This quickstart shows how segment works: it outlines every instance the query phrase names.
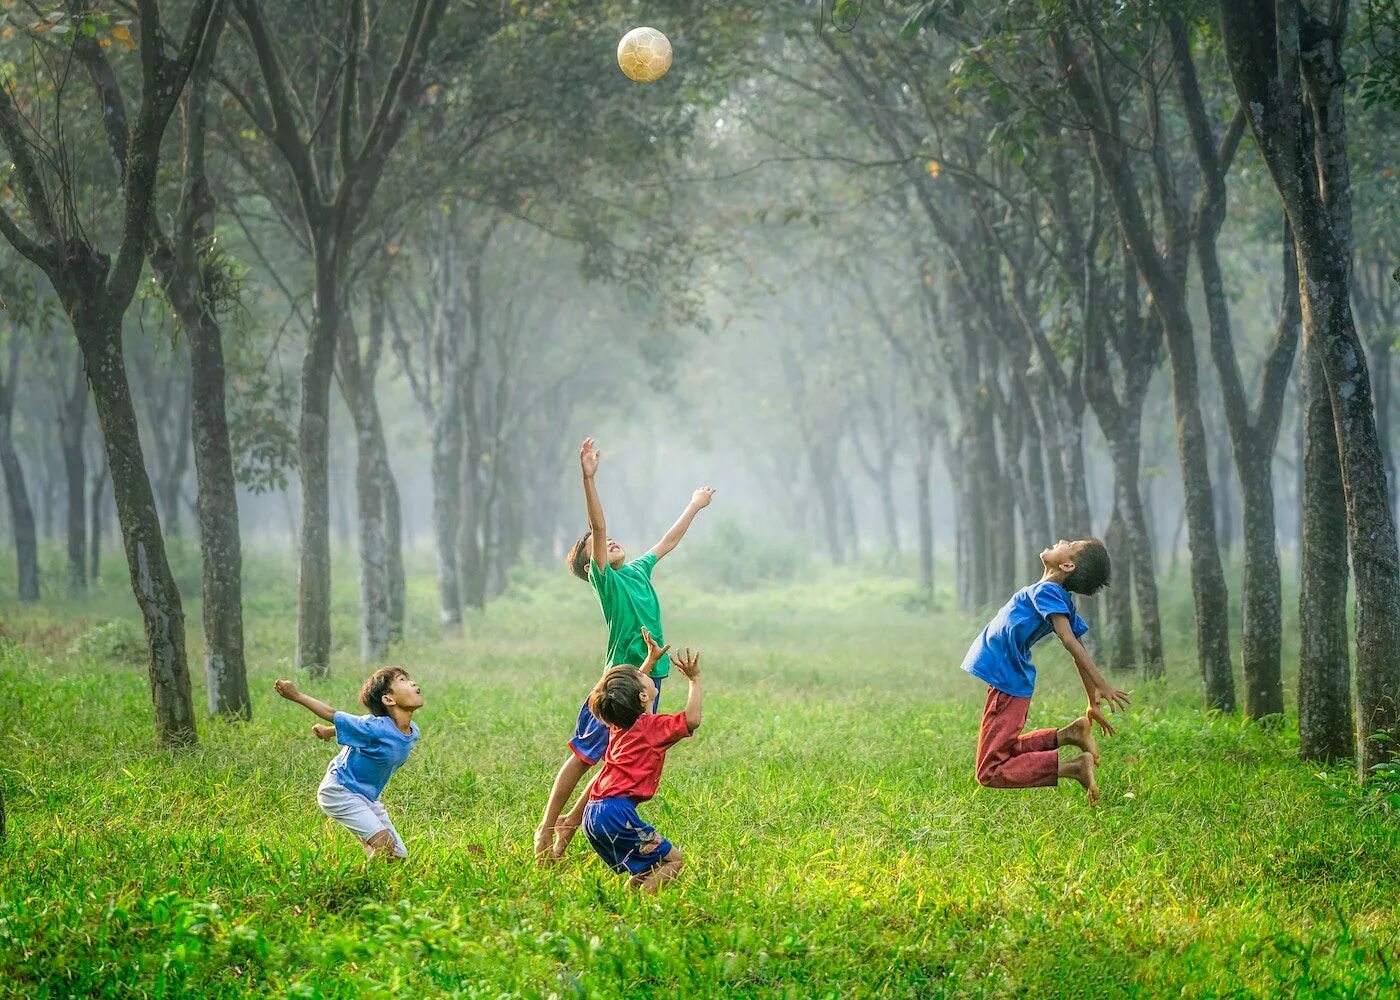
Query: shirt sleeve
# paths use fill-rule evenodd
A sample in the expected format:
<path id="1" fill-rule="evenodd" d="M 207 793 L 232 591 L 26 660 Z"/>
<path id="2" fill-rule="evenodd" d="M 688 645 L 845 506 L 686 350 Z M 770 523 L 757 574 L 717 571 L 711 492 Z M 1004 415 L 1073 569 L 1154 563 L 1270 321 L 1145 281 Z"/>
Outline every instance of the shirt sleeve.
<path id="1" fill-rule="evenodd" d="M 643 576 L 649 579 L 655 566 L 658 558 L 654 552 L 649 551 L 641 557 L 631 563 Z"/>
<path id="2" fill-rule="evenodd" d="M 685 712 L 673 714 L 652 716 L 653 721 L 650 725 L 650 736 L 656 746 L 664 749 L 691 735 Z"/>
<path id="3" fill-rule="evenodd" d="M 366 749 L 376 742 L 375 728 L 377 720 L 376 716 L 354 716 L 342 711 L 335 711 L 333 719 L 337 740 L 340 745 Z"/>
<path id="4" fill-rule="evenodd" d="M 1058 584 L 1048 583 L 1031 590 L 1031 601 L 1037 613 L 1048 621 L 1052 615 L 1063 615 L 1069 619 L 1072 633 L 1076 638 L 1081 637 L 1088 631 L 1088 625 L 1079 616 L 1067 591 Z"/>
<path id="5" fill-rule="evenodd" d="M 612 594 L 615 588 L 615 573 L 610 566 L 601 566 L 595 561 L 590 558 L 588 574 L 590 583 L 600 599 L 604 599 Z"/>

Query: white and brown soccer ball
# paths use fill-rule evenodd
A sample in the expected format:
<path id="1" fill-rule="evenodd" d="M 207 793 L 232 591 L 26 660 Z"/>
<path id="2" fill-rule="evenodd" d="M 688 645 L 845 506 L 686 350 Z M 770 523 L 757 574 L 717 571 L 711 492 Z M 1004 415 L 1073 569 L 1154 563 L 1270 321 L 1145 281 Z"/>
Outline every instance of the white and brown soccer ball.
<path id="1" fill-rule="evenodd" d="M 668 38 L 659 31 L 650 27 L 638 27 L 626 33 L 620 41 L 617 52 L 618 66 L 628 78 L 637 82 L 654 82 L 666 74 L 672 63 L 672 50 Z"/>

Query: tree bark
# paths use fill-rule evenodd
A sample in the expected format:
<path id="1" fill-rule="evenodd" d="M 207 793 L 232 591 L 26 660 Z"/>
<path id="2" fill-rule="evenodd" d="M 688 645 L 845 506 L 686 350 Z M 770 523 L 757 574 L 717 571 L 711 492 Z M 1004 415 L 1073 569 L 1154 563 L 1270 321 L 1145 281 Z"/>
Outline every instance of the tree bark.
<path id="1" fill-rule="evenodd" d="M 90 555 L 88 579 L 95 585 L 100 579 L 104 510 L 108 497 L 109 465 L 104 451 L 100 463 L 100 467 L 92 481 L 89 496 L 89 515 L 90 519 L 89 536 Z"/>
<path id="2" fill-rule="evenodd" d="M 1116 502 L 1103 539 L 1110 552 L 1114 554 L 1114 585 L 1108 589 L 1106 604 L 1107 644 L 1107 662 L 1110 669 L 1119 672 L 1131 670 L 1135 664 L 1131 587 L 1131 559 L 1128 546 L 1126 520 L 1122 513 L 1120 504 Z"/>
<path id="3" fill-rule="evenodd" d="M 1298 700 L 1300 755 L 1305 760 L 1329 761 L 1353 757 L 1355 752 L 1351 694 L 1350 645 L 1347 615 L 1348 565 L 1347 513 L 1330 398 L 1316 343 L 1305 340 L 1303 352 L 1303 388 L 1301 404 L 1304 420 L 1302 540 L 1299 606 L 1300 647 Z"/>
<path id="4" fill-rule="evenodd" d="M 72 386 L 66 389 L 59 405 L 58 434 L 65 476 L 67 498 L 66 527 L 68 592 L 71 597 L 85 593 L 87 583 L 86 502 L 86 465 L 83 444 L 87 424 L 88 392 L 80 359 L 74 366 Z"/>
<path id="5" fill-rule="evenodd" d="M 927 421 L 921 421 L 916 433 L 914 468 L 916 508 L 915 512 L 918 535 L 919 577 L 920 585 L 930 598 L 935 594 L 934 554 L 934 529 L 932 513 L 931 475 L 934 444 Z"/>
<path id="6" fill-rule="evenodd" d="M 101 315 L 83 314 L 81 304 L 72 316 L 109 458 L 113 487 L 133 591 L 142 613 L 149 650 L 149 676 L 159 742 L 165 746 L 193 744 L 197 739 L 186 655 L 183 608 L 180 595 L 166 558 L 165 545 L 140 442 L 138 426 L 121 354 L 121 313 L 109 308 Z"/>
<path id="7" fill-rule="evenodd" d="M 23 603 L 37 602 L 41 595 L 35 515 L 31 505 L 21 462 L 13 443 L 12 414 L 18 378 L 20 342 L 12 330 L 10 337 L 8 369 L 0 372 L 0 471 L 4 474 L 17 562 L 17 597 Z"/>
<path id="8" fill-rule="evenodd" d="M 1201 415 L 1193 327 L 1185 299 L 1187 233 L 1175 192 L 1165 190 L 1169 177 L 1158 177 L 1169 234 L 1167 254 L 1161 254 L 1149 227 L 1135 176 L 1112 124 L 1104 119 L 1102 96 L 1094 92 L 1090 70 L 1063 32 L 1051 38 L 1056 56 L 1066 69 L 1069 91 L 1088 122 L 1095 163 L 1113 202 L 1120 229 L 1137 271 L 1146 280 L 1166 338 L 1171 373 L 1179 459 L 1181 468 L 1196 620 L 1196 640 L 1206 707 L 1228 713 L 1236 708 L 1229 644 L 1228 595 L 1216 533 L 1214 501 L 1209 470 L 1208 442 Z"/>

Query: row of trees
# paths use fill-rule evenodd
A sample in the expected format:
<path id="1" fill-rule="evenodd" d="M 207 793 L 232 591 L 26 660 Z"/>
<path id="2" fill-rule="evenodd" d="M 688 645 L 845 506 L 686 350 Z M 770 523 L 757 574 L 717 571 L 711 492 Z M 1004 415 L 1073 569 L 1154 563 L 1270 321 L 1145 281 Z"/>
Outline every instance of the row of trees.
<path id="1" fill-rule="evenodd" d="M 1100 531 L 1113 543 L 1118 581 L 1103 611 L 1109 661 L 1157 677 L 1166 667 L 1157 581 L 1163 545 L 1144 468 L 1168 391 L 1205 705 L 1265 719 L 1283 710 L 1280 534 L 1297 534 L 1302 562 L 1300 716 L 1305 755 L 1378 761 L 1400 683 L 1388 370 L 1398 289 L 1389 279 L 1395 201 L 1383 149 L 1348 149 L 1348 113 L 1382 135 L 1396 124 L 1396 24 L 1385 3 L 1071 4 L 834 3 L 819 26 L 799 3 L 672 10 L 672 40 L 686 56 L 655 88 L 631 88 L 609 66 L 616 30 L 639 15 L 625 2 L 582 16 L 571 4 L 457 9 L 444 4 L 196 2 L 178 31 L 146 0 L 130 22 L 75 0 L 45 14 L 6 14 L 22 47 L 0 104 L 0 137 L 14 162 L 0 226 L 9 243 L 48 276 L 94 401 L 132 585 L 146 622 L 159 733 L 167 743 L 194 739 L 180 600 L 163 551 L 186 475 L 178 457 L 193 451 L 211 711 L 245 717 L 236 485 L 276 489 L 294 466 L 300 496 L 297 661 L 315 675 L 330 664 L 331 386 L 337 384 L 353 427 L 362 656 L 378 660 L 404 626 L 403 517 L 381 391 L 410 399 L 428 443 L 440 619 L 451 630 L 498 591 L 524 551 L 545 555 L 561 517 L 557 475 L 525 457 L 558 452 L 569 417 L 682 354 L 674 329 L 740 316 L 729 362 L 722 332 L 689 358 L 765 415 L 746 461 L 841 563 L 856 533 L 848 470 L 868 478 L 887 548 L 902 548 L 900 494 L 912 491 L 920 580 L 933 589 L 938 463 L 952 492 L 960 603 L 981 608 L 1013 589 L 1045 540 Z M 10 432 L 19 350 L 13 331 L 0 381 L 0 445 L 25 596 L 37 596 L 34 529 Z M 83 390 L 70 359 L 53 397 L 72 402 L 60 432 L 68 482 L 70 587 L 82 573 Z M 164 309 L 190 376 L 159 390 L 132 325 Z M 1243 516 L 1239 695 L 1220 524 L 1234 494 Z M 60 321 L 42 292 L 6 288 L 12 330 L 48 330 Z M 1095 434 L 1112 475 L 1108 516 L 1095 516 Z M 1289 426 L 1302 444 L 1291 476 L 1280 476 L 1278 443 Z M 1357 588 L 1355 702 L 1346 611 L 1350 576 Z M 1281 482 L 1297 498 L 1298 526 L 1277 523 Z M 164 401 L 139 420 L 126 363 L 146 382 L 134 398 Z M 294 376 L 273 362 L 285 348 L 300 364 Z M 782 320 L 755 339 L 754 316 Z M 598 279 L 642 295 L 598 293 Z"/>

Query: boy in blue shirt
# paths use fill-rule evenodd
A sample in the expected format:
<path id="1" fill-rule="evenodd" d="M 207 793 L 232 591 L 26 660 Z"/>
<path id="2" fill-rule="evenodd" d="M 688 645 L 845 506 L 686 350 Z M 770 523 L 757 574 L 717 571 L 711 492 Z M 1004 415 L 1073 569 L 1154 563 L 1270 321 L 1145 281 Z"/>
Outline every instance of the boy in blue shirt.
<path id="1" fill-rule="evenodd" d="M 390 777 L 406 761 L 420 735 L 411 715 L 425 703 L 419 687 L 400 666 L 388 666 L 375 671 L 363 684 L 359 698 L 371 715 L 354 717 L 300 692 L 291 680 L 277 680 L 274 687 L 281 696 L 302 705 L 332 725 L 312 725 L 313 734 L 324 741 L 335 739 L 344 748 L 331 762 L 316 795 L 322 811 L 357 836 L 371 859 L 404 860 L 408 851 L 379 799 Z"/>
<path id="2" fill-rule="evenodd" d="M 988 685 L 977 751 L 976 778 L 981 785 L 1000 788 L 1025 788 L 1055 785 L 1061 777 L 1079 781 L 1089 794 L 1091 806 L 1099 800 L 1094 768 L 1100 758 L 1092 727 L 1096 722 L 1107 736 L 1114 734 L 1099 706 L 1105 700 L 1112 710 L 1130 703 L 1129 695 L 1108 685 L 1079 640 L 1089 629 L 1077 613 L 1071 594 L 1091 595 L 1108 585 L 1112 567 L 1104 544 L 1096 539 L 1062 541 L 1040 553 L 1044 572 L 1039 582 L 1017 592 L 974 641 L 961 667 Z M 1089 700 L 1086 714 L 1062 729 L 1045 729 L 1023 734 L 1037 673 L 1031 661 L 1031 647 L 1054 632 L 1072 656 Z M 1081 748 L 1081 755 L 1062 764 L 1057 750 L 1063 745 Z"/>
<path id="3" fill-rule="evenodd" d="M 679 544 L 699 511 L 710 504 L 715 490 L 707 486 L 696 490 L 684 512 L 662 539 L 640 558 L 627 562 L 625 549 L 607 534 L 606 523 L 595 480 L 601 455 L 591 438 L 584 440 L 579 456 L 589 529 L 573 546 L 567 564 L 574 575 L 592 586 L 609 632 L 604 668 L 622 665 L 640 667 L 649 652 L 642 635 L 648 630 L 658 643 L 664 643 L 659 602 L 652 580 L 653 567 Z M 586 700 L 578 712 L 575 732 L 569 743 L 569 751 L 556 775 L 541 822 L 535 833 L 534 844 L 537 861 L 544 863 L 561 858 L 581 822 L 587 796 L 581 796 L 572 810 L 560 820 L 565 806 L 582 776 L 604 756 L 609 742 L 609 727 L 595 717 Z M 656 698 L 670 667 L 663 659 L 652 674 Z"/>

